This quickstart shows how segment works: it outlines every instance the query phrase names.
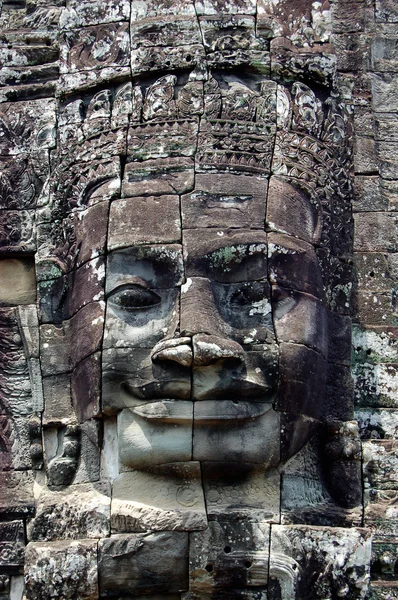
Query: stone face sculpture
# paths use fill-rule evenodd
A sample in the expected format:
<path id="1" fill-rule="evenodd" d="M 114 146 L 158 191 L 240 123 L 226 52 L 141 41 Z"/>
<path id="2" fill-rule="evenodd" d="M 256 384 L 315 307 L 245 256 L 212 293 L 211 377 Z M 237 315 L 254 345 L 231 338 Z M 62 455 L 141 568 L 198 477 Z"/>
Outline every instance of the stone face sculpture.
<path id="1" fill-rule="evenodd" d="M 40 100 L 14 103 L 13 111 L 32 123 L 25 139 L 17 134 L 18 119 L 5 107 L 1 124 L 5 148 L 19 147 L 20 163 L 7 167 L 9 212 L 1 223 L 0 246 L 26 252 L 0 264 L 0 276 L 21 271 L 21 288 L 1 292 L 6 345 L 13 342 L 15 356 L 5 351 L 1 371 L 2 400 L 21 381 L 16 410 L 2 409 L 0 440 L 6 460 L 11 460 L 18 419 L 23 414 L 30 482 L 13 481 L 11 486 L 29 490 L 8 513 L 16 520 L 28 514 L 25 586 L 27 599 L 48 598 L 288 599 L 338 597 L 365 598 L 368 581 L 370 532 L 360 528 L 362 516 L 361 448 L 353 412 L 350 366 L 351 327 L 348 312 L 351 276 L 351 109 L 333 78 L 334 55 L 321 47 L 300 52 L 287 40 L 264 32 L 272 21 L 260 18 L 256 1 L 194 3 L 170 3 L 118 2 L 121 16 L 92 25 L 86 4 L 70 2 L 62 13 L 61 71 L 55 139 Z M 36 314 L 32 254 L 35 250 L 39 321 Z M 23 531 L 10 526 L 6 533 L 17 545 Z M 51 99 L 45 107 L 56 118 Z M 125 19 L 132 9 L 130 30 Z"/>

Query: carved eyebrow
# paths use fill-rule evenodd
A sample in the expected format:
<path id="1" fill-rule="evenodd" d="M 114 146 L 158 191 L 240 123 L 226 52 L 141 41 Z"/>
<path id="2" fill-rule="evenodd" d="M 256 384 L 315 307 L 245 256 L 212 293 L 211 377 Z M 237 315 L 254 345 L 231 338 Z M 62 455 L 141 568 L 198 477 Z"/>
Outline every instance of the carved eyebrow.
<path id="1" fill-rule="evenodd" d="M 267 256 L 267 245 L 264 243 L 251 243 L 247 244 L 241 243 L 243 244 L 236 244 L 229 246 L 223 246 L 204 255 L 203 258 L 208 261 L 212 267 L 217 268 L 221 267 L 225 269 L 225 267 L 232 269 L 234 266 L 239 265 L 250 258 L 251 256 L 263 254 L 265 259 Z"/>
<path id="2" fill-rule="evenodd" d="M 201 276 L 207 275 L 216 280 L 223 281 L 261 280 L 267 276 L 267 245 L 262 242 L 259 243 L 240 243 L 215 249 L 202 256 L 193 257 L 191 267 L 188 267 L 188 274 L 193 270 L 192 275 Z"/>

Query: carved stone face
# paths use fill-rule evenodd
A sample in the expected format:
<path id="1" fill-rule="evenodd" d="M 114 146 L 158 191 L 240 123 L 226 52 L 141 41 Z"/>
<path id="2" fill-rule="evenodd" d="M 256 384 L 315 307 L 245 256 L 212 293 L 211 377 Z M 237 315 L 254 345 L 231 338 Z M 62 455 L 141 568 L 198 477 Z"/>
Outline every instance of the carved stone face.
<path id="1" fill-rule="evenodd" d="M 327 352 L 326 312 L 321 303 L 322 287 L 320 268 L 311 241 L 317 225 L 312 206 L 304 196 L 284 181 L 253 176 L 223 173 L 197 175 L 194 190 L 183 195 L 181 218 L 178 195 L 131 198 L 115 201 L 111 208 L 108 242 L 105 333 L 103 355 L 103 411 L 109 414 L 118 413 L 119 461 L 129 468 L 140 469 L 173 463 L 189 462 L 237 464 L 245 468 L 269 469 L 296 451 L 307 441 L 313 422 L 321 416 L 321 399 L 325 373 L 324 358 Z M 268 187 L 268 228 L 275 232 L 264 231 Z M 297 237 L 290 234 L 289 226 L 295 228 Z M 137 241 L 125 248 L 126 239 Z M 246 225 L 248 215 L 251 219 L 252 229 Z"/>

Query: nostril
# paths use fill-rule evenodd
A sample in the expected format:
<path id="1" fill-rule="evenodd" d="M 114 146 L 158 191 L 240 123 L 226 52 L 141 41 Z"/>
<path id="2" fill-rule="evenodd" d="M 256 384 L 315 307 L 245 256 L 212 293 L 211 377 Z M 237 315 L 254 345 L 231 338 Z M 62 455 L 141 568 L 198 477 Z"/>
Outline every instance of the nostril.
<path id="1" fill-rule="evenodd" d="M 195 366 L 208 366 L 219 361 L 230 360 L 241 362 L 244 360 L 244 353 L 243 349 L 238 343 L 226 338 L 202 334 L 198 334 L 193 337 L 193 362 Z"/>
<path id="2" fill-rule="evenodd" d="M 186 338 L 175 338 L 159 342 L 154 348 L 151 354 L 151 358 L 153 362 L 173 361 L 185 367 L 191 367 L 192 365 L 193 357 L 192 348 L 190 344 L 191 340 L 185 337 Z"/>

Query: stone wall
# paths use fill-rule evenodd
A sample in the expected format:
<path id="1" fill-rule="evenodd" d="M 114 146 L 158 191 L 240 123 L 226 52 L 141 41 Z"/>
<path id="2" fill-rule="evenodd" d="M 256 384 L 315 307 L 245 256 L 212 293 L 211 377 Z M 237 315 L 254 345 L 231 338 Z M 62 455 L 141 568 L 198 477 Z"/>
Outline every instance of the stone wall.
<path id="1" fill-rule="evenodd" d="M 398 142 L 398 8 L 394 0 L 144 0 L 17 0 L 0 2 L 0 598 L 19 600 L 125 598 L 174 600 L 363 598 L 382 600 L 398 598 L 397 418 Z M 104 304 L 116 296 L 110 290 L 111 259 L 126 248 L 167 247 L 169 261 L 163 271 L 166 281 L 181 285 L 182 237 L 195 249 L 214 244 L 208 231 L 232 227 L 247 241 L 278 245 L 282 236 L 300 238 L 292 254 L 313 243 L 317 258 L 303 269 L 273 266 L 268 278 L 273 290 L 281 285 L 312 301 L 295 318 L 292 329 L 274 320 L 277 340 L 269 340 L 270 325 L 264 320 L 264 338 L 241 343 L 254 356 L 266 339 L 269 354 L 278 346 L 280 366 L 301 346 L 307 355 L 294 354 L 307 370 L 305 379 L 282 367 L 280 387 L 291 404 L 275 401 L 280 439 L 254 473 L 238 478 L 234 458 L 234 475 L 221 484 L 207 440 L 186 452 L 166 473 L 136 468 L 137 454 L 128 455 L 132 434 L 119 461 L 121 441 L 136 417 L 101 372 L 128 361 L 132 373 L 144 377 L 144 343 L 117 339 L 117 331 L 129 336 Z M 291 193 L 298 206 L 305 196 L 324 205 L 323 238 L 303 226 L 307 208 L 286 219 L 268 189 L 281 199 Z M 189 334 L 200 300 L 188 296 L 190 325 L 166 323 L 180 332 L 179 363 L 206 352 L 214 341 Z M 298 327 L 302 321 L 324 323 L 334 340 L 325 351 L 321 332 Z M 230 212 L 231 197 L 242 204 L 236 222 L 212 206 L 220 196 Z M 155 402 L 153 419 L 180 419 L 172 404 Z M 319 261 L 325 296 L 318 292 L 309 272 Z M 174 352 L 177 345 L 161 346 L 150 337 L 151 356 Z M 237 360 L 236 339 L 221 350 L 228 359 Z M 203 117 L 223 124 L 217 132 L 203 128 Z M 193 261 L 192 278 L 210 280 L 209 270 L 199 276 Z M 256 447 L 249 434 L 242 443 L 248 451 Z M 137 258 L 131 252 L 120 259 L 124 266 Z M 194 181 L 202 186 L 200 211 Z M 238 123 L 239 130 L 225 130 L 225 122 Z M 155 214 L 162 214 L 162 225 L 155 229 Z M 324 174 L 329 170 L 335 177 L 332 185 Z M 310 137 L 317 147 L 302 146 Z M 348 357 L 352 321 L 352 356 Z"/>

